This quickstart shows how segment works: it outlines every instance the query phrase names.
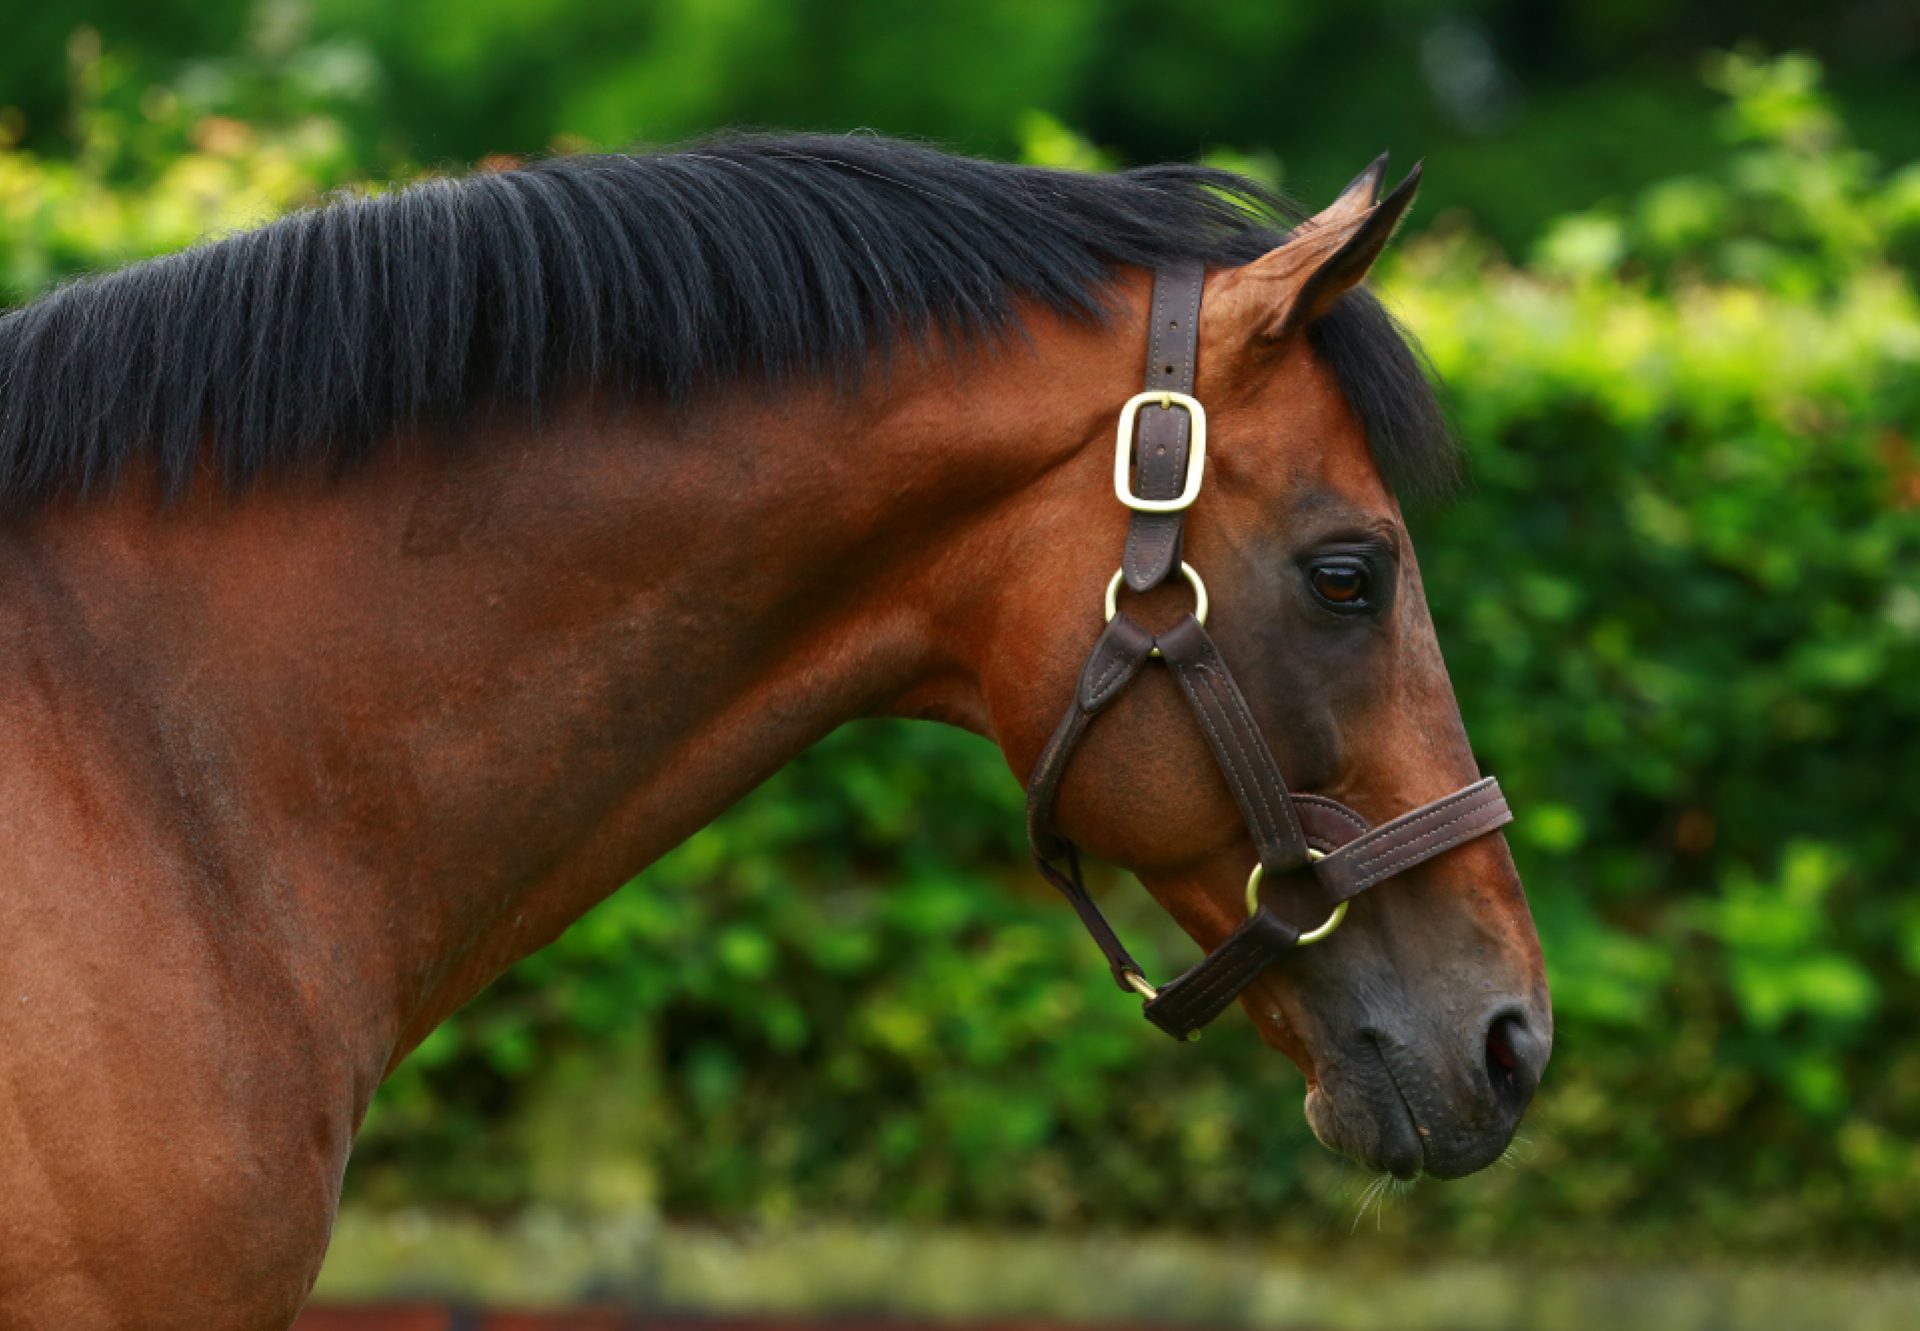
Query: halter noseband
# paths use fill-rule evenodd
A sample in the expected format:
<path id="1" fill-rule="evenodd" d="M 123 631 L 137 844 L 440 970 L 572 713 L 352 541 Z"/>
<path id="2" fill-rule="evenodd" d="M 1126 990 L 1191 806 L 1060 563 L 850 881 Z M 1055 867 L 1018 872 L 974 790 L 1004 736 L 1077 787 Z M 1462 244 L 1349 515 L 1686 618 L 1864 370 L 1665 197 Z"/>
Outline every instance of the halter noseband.
<path id="1" fill-rule="evenodd" d="M 1321 796 L 1291 794 L 1243 696 L 1204 627 L 1209 601 L 1199 573 L 1180 559 L 1185 513 L 1201 491 L 1206 443 L 1206 413 L 1193 394 L 1204 267 L 1185 263 L 1155 272 L 1145 390 L 1123 405 L 1115 459 L 1115 495 L 1132 511 L 1122 563 L 1106 592 L 1107 625 L 1083 666 L 1072 703 L 1035 765 L 1028 783 L 1027 830 L 1036 866 L 1067 898 L 1104 954 L 1119 986 L 1143 996 L 1145 1017 L 1175 1038 L 1191 1039 L 1258 977 L 1297 947 L 1322 940 L 1339 926 L 1353 897 L 1374 884 L 1513 821 L 1495 778 L 1487 777 L 1375 828 L 1347 806 Z M 1053 826 L 1054 809 L 1068 760 L 1088 727 L 1153 657 L 1164 661 L 1187 698 L 1242 812 L 1258 855 L 1247 885 L 1248 918 L 1220 945 L 1178 978 L 1155 988 L 1123 946 L 1085 888 L 1077 851 Z M 1310 870 L 1331 906 L 1326 922 L 1304 934 L 1265 908 L 1258 895 L 1262 877 Z M 1149 633 L 1117 608 L 1120 584 L 1141 593 L 1165 582 L 1177 569 L 1195 592 L 1195 609 L 1161 634 Z"/>

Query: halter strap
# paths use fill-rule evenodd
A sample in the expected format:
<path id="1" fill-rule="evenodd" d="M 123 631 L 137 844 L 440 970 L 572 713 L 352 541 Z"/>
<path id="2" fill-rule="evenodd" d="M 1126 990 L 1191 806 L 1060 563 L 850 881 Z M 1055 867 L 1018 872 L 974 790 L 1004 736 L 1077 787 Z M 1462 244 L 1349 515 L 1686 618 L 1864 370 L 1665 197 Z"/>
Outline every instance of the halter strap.
<path id="1" fill-rule="evenodd" d="M 1211 639 L 1192 615 L 1187 615 L 1156 638 L 1162 654 L 1200 722 L 1209 745 L 1228 782 L 1254 840 L 1259 862 L 1268 874 L 1281 874 L 1301 868 L 1309 861 L 1309 849 L 1279 768 L 1241 691 Z"/>
<path id="2" fill-rule="evenodd" d="M 1199 618 L 1189 613 L 1157 636 L 1109 605 L 1110 618 L 1081 671 L 1071 703 L 1028 777 L 1027 830 L 1035 866 L 1068 900 L 1100 948 L 1119 987 L 1143 995 L 1146 1018 L 1178 1039 L 1193 1038 L 1254 980 L 1301 945 L 1302 933 L 1258 901 L 1256 880 L 1249 883 L 1249 918 L 1191 969 L 1162 986 L 1150 985 L 1085 887 L 1078 851 L 1056 828 L 1053 815 L 1068 762 L 1093 720 L 1157 657 L 1171 670 L 1233 792 L 1255 846 L 1258 876 L 1311 872 L 1336 914 L 1315 936 L 1331 930 L 1352 897 L 1387 878 L 1506 825 L 1513 815 L 1491 776 L 1374 828 L 1356 811 L 1324 796 L 1291 793 L 1241 691 Z M 1198 404 L 1192 402 L 1204 268 L 1184 263 L 1155 273 L 1146 390 L 1184 395 L 1191 408 L 1167 400 L 1137 406 L 1132 495 L 1164 505 L 1198 486 L 1187 473 L 1196 431 L 1204 427 Z M 1126 584 L 1137 592 L 1153 588 L 1179 569 L 1185 508 L 1144 510 L 1132 504 L 1122 569 Z"/>
<path id="3" fill-rule="evenodd" d="M 1200 301 L 1204 283 L 1204 266 L 1197 262 L 1184 262 L 1155 272 L 1144 389 L 1191 395 L 1195 384 Z M 1134 460 L 1136 493 L 1146 500 L 1169 500 L 1180 494 L 1186 482 L 1192 425 L 1189 412 L 1176 407 L 1148 406 L 1140 411 Z M 1122 564 L 1128 588 L 1141 593 L 1165 581 L 1179 565 L 1185 512 L 1157 513 L 1136 511 L 1131 514 Z"/>

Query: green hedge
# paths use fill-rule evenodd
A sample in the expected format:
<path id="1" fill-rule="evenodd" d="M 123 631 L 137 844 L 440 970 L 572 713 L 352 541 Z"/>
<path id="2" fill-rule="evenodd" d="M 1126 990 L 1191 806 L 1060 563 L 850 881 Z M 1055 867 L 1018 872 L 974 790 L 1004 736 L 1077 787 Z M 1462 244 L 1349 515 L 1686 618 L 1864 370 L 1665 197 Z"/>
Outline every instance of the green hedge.
<path id="1" fill-rule="evenodd" d="M 1724 156 L 1617 209 L 1559 219 L 1518 267 L 1467 232 L 1439 228 L 1409 241 L 1382 283 L 1448 380 L 1473 479 L 1455 502 L 1413 515 L 1430 597 L 1476 748 L 1520 809 L 1513 839 L 1545 941 L 1560 1023 L 1557 1051 L 1516 1168 L 1414 1194 L 1379 1243 L 1655 1256 L 1734 1249 L 1892 1258 L 1920 1243 L 1920 896 L 1912 890 L 1920 833 L 1920 429 L 1920 163 L 1889 172 L 1849 149 L 1806 61 L 1725 59 L 1713 75 L 1726 99 Z M 854 1217 L 1230 1230 L 1325 1242 L 1351 1224 L 1362 1179 L 1314 1145 L 1300 1117 L 1298 1077 L 1236 1020 L 1189 1049 L 1164 1041 L 1114 992 L 1072 917 L 1024 868 L 1018 790 L 988 745 L 927 726 L 866 724 L 835 735 L 508 977 L 431 1038 L 377 1100 L 348 1188 L 370 1206 L 433 1203 L 502 1211 L 538 1201 L 589 1212 L 642 1206 L 694 1218 Z M 181 113 L 176 141 L 163 106 L 137 132 L 169 145 L 143 174 L 119 146 L 77 166 L 0 154 L 0 272 L 18 288 L 186 238 L 151 219 L 169 205 L 217 225 L 246 197 L 277 207 L 346 174 L 320 120 L 260 131 Z M 1121 928 L 1170 969 L 1191 953 L 1135 887 L 1115 882 L 1108 897 Z M 1050 159 L 1097 160 L 1056 126 L 1033 120 L 1029 149 Z"/>

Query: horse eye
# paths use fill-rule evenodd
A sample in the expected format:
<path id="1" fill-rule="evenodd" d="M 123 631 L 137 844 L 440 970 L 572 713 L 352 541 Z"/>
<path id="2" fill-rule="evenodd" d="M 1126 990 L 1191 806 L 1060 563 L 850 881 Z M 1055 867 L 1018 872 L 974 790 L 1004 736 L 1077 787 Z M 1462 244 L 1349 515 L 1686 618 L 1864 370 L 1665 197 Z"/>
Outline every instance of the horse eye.
<path id="1" fill-rule="evenodd" d="M 1360 565 L 1348 563 L 1318 565 L 1311 570 L 1311 585 L 1316 595 L 1324 602 L 1337 608 L 1354 608 L 1366 606 L 1369 583 L 1366 569 Z"/>

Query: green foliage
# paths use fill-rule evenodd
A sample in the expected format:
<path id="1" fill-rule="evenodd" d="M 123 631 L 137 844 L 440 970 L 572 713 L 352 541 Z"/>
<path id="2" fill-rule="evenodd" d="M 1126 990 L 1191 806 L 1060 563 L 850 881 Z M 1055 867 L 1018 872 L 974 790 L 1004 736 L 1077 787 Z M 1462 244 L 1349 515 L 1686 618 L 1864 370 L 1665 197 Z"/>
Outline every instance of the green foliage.
<path id="1" fill-rule="evenodd" d="M 1224 145 L 1260 144 L 1282 156 L 1304 195 L 1334 190 L 1383 149 L 1428 162 L 1427 216 L 1463 209 L 1482 232 L 1520 253 L 1549 219 L 1695 168 L 1713 149 L 1712 99 L 1690 70 L 1690 53 L 1709 43 L 1817 44 L 1868 147 L 1891 159 L 1920 157 L 1920 118 L 1912 114 L 1913 17 L 1902 0 L 1826 0 L 1815 19 L 1801 0 L 1758 0 L 1738 7 L 1631 0 L 1559 0 L 1547 7 L 1487 0 L 1348 0 L 1336 5 L 1227 0 L 1173 6 L 1156 0 L 806 0 L 409 0 L 54 0 L 12 6 L 0 51 L 0 120 L 44 154 L 76 142 L 65 75 L 74 28 L 85 23 L 124 63 L 129 91 L 182 84 L 220 92 L 251 121 L 302 100 L 331 103 L 369 174 L 385 176 L 396 157 L 438 166 L 589 142 L 609 147 L 668 142 L 728 126 L 888 130 L 999 156 L 1020 150 L 1022 117 L 1035 109 L 1088 133 L 1123 165 L 1192 157 Z"/>
<path id="2" fill-rule="evenodd" d="M 1726 100 L 1716 161 L 1544 227 L 1525 265 L 1510 266 L 1476 229 L 1449 224 L 1411 241 L 1382 282 L 1448 381 L 1473 476 L 1462 497 L 1414 517 L 1430 599 L 1478 751 L 1520 810 L 1512 835 L 1547 948 L 1560 1029 L 1522 1167 L 1415 1195 L 1374 1243 L 1653 1255 L 1738 1249 L 1892 1257 L 1920 1242 L 1920 898 L 1912 891 L 1920 733 L 1920 304 L 1909 262 L 1920 234 L 1920 162 L 1887 172 L 1852 148 L 1808 61 L 1727 56 L 1710 73 Z M 1025 870 L 1017 786 L 989 746 L 927 725 L 859 725 L 835 735 L 498 984 L 430 1039 L 378 1098 L 348 1188 L 376 1205 L 434 1201 L 497 1211 L 540 1200 L 586 1212 L 642 1206 L 734 1220 L 828 1213 L 968 1222 L 1178 1226 L 1326 1241 L 1363 1181 L 1313 1145 L 1298 1111 L 1299 1078 L 1233 1018 L 1192 1049 L 1165 1041 L 1114 991 L 1071 915 Z M 71 162 L 0 151 L 0 274 L 16 294 L 309 200 L 349 178 L 356 160 L 335 113 L 361 95 L 341 72 L 310 84 L 259 73 L 313 67 L 299 48 L 261 49 L 219 76 L 138 93 L 90 56 L 85 149 Z M 1107 897 L 1123 933 L 1170 970 L 1192 952 L 1136 888 L 1115 881 Z M 1009 127 L 1030 157 L 1091 170 L 1114 161 L 1038 112 Z"/>
<path id="3" fill-rule="evenodd" d="M 1789 296 L 1827 292 L 1873 266 L 1920 256 L 1920 161 L 1878 182 L 1872 156 L 1849 145 L 1831 105 L 1819 94 L 1819 66 L 1802 55 L 1771 61 L 1731 53 L 1710 61 L 1708 81 L 1728 95 L 1720 126 L 1735 148 L 1718 177 L 1684 176 L 1652 184 L 1626 210 L 1583 212 L 1560 218 L 1546 229 L 1535 250 L 1537 268 L 1575 278 L 1611 274 L 1631 253 L 1638 269 L 1672 282 L 1706 279 L 1757 285 Z"/>
<path id="4" fill-rule="evenodd" d="M 11 147 L 0 132 L 0 299 L 19 300 L 68 277 L 171 251 L 208 236 L 264 222 L 294 207 L 313 203 L 358 170 L 341 124 L 326 112 L 326 85 L 283 80 L 279 115 L 239 120 L 232 112 L 259 104 L 250 88 L 287 63 L 300 70 L 326 67 L 325 53 L 290 53 L 278 62 L 264 58 L 219 72 L 203 66 L 175 86 L 137 86 L 125 62 L 100 50 L 96 37 L 82 29 L 70 43 L 76 98 L 73 119 L 81 150 L 71 158 L 46 158 Z"/>

